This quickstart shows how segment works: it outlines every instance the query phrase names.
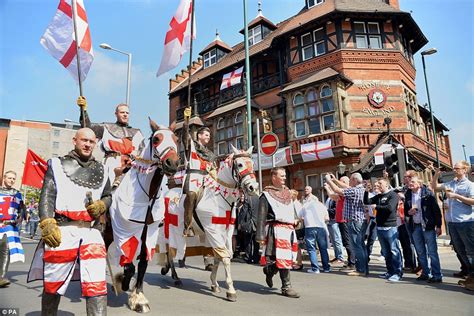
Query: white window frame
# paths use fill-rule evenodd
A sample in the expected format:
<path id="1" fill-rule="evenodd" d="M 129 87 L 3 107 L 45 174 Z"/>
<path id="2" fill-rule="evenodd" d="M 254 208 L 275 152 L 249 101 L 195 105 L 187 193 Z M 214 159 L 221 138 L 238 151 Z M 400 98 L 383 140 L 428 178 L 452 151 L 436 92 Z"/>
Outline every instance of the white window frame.
<path id="1" fill-rule="evenodd" d="M 204 54 L 203 59 L 204 57 L 204 68 L 207 68 L 217 63 L 217 52 L 215 48 Z M 214 63 L 213 61 L 214 58 Z M 208 63 L 207 65 L 205 64 Z"/>
<path id="2" fill-rule="evenodd" d="M 318 5 L 324 3 L 324 0 L 307 0 L 307 3 L 308 9 Z M 312 6 L 311 4 L 310 6 L 310 2 L 313 2 Z"/>
<path id="3" fill-rule="evenodd" d="M 262 29 L 261 25 L 259 25 L 249 30 L 248 35 L 249 46 L 252 46 L 262 41 L 263 39 Z M 257 42 L 256 40 L 258 35 L 260 35 L 260 38 Z M 258 32 L 255 31 L 258 30 Z"/>
<path id="4" fill-rule="evenodd" d="M 312 34 L 310 33 L 306 33 L 301 36 L 301 44 L 302 60 L 305 61 L 314 57 L 315 53 L 314 51 L 313 42 Z M 310 46 L 313 50 L 311 56 L 305 56 L 305 48 L 309 48 Z M 303 37 L 308 36 L 309 34 L 310 40 L 310 44 L 304 45 Z"/>
<path id="5" fill-rule="evenodd" d="M 357 48 L 370 49 L 383 49 L 383 43 L 381 34 L 380 23 L 378 22 L 370 22 L 354 21 L 355 44 Z M 363 25 L 363 33 L 356 31 L 356 25 Z M 369 26 L 373 26 L 375 25 L 377 29 L 377 33 L 371 33 Z M 379 47 L 374 47 L 375 45 L 371 45 L 371 40 L 376 40 L 378 44 L 377 45 Z M 363 45 L 358 43 L 358 40 L 363 40 L 364 44 Z"/>
<path id="6" fill-rule="evenodd" d="M 314 52 L 314 56 L 318 56 L 322 55 L 326 53 L 326 49 L 325 40 L 323 39 L 314 43 L 314 49 L 313 47 Z M 324 30 L 324 28 L 322 27 L 313 31 L 313 38 L 315 42 L 317 38 L 316 36 L 316 33 L 321 30 L 325 31 Z M 322 43 L 324 47 L 324 52 L 320 53 L 318 53 L 317 47 L 319 46 L 317 45 Z"/>

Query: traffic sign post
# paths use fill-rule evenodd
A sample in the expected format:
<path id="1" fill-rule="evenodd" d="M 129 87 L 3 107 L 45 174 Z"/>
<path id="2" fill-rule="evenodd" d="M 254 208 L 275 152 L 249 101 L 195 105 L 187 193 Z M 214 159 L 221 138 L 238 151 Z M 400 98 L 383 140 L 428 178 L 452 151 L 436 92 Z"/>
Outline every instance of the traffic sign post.
<path id="1" fill-rule="evenodd" d="M 267 133 L 262 137 L 261 142 L 261 147 L 262 153 L 266 155 L 266 156 L 270 156 L 274 155 L 279 147 L 279 140 L 277 135 L 273 133 Z"/>

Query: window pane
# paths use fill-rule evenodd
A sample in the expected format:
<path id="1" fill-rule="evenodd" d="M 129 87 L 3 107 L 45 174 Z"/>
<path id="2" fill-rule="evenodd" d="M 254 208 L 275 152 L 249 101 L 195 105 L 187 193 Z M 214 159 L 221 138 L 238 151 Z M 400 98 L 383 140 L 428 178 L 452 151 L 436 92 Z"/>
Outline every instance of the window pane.
<path id="1" fill-rule="evenodd" d="M 227 129 L 227 138 L 232 138 L 233 136 L 233 129 L 234 128 L 230 127 L 228 128 Z"/>
<path id="2" fill-rule="evenodd" d="M 316 103 L 312 103 L 308 105 L 308 108 L 309 116 L 313 116 L 321 114 L 319 113 L 319 105 L 316 101 Z"/>
<path id="3" fill-rule="evenodd" d="M 237 124 L 236 127 L 236 136 L 243 135 L 243 125 L 241 124 Z"/>
<path id="4" fill-rule="evenodd" d="M 206 60 L 204 63 L 204 68 L 210 67 L 209 66 L 209 60 Z"/>
<path id="5" fill-rule="evenodd" d="M 324 54 L 326 52 L 325 45 L 324 41 L 321 41 L 315 44 L 316 56 L 318 56 Z"/>
<path id="6" fill-rule="evenodd" d="M 312 44 L 312 41 L 311 34 L 309 33 L 304 35 L 301 38 L 302 46 L 306 46 Z"/>
<path id="7" fill-rule="evenodd" d="M 308 0 L 308 7 L 311 7 L 315 5 L 315 0 Z"/>
<path id="8" fill-rule="evenodd" d="M 298 94 L 296 95 L 295 96 L 293 102 L 294 105 L 298 105 L 303 103 L 304 102 L 304 98 L 302 94 Z"/>
<path id="9" fill-rule="evenodd" d="M 309 59 L 313 57 L 313 46 L 308 46 L 303 48 L 303 60 L 305 60 Z"/>
<path id="10" fill-rule="evenodd" d="M 314 91 L 316 90 L 310 90 L 309 92 L 308 90 L 307 97 L 307 101 L 310 102 L 316 100 L 317 96 L 316 92 Z"/>
<path id="11" fill-rule="evenodd" d="M 320 117 L 312 119 L 309 122 L 309 133 L 312 134 L 317 134 L 321 133 L 320 122 Z"/>
<path id="12" fill-rule="evenodd" d="M 329 116 L 324 116 L 323 119 L 324 129 L 325 131 L 329 130 L 333 130 L 334 128 L 334 115 L 327 115 Z"/>
<path id="13" fill-rule="evenodd" d="M 225 130 L 219 130 L 218 132 L 218 136 L 217 140 L 222 140 L 226 138 L 225 135 Z"/>
<path id="14" fill-rule="evenodd" d="M 324 86 L 321 91 L 321 97 L 328 97 L 332 95 L 332 89 L 328 86 Z"/>
<path id="15" fill-rule="evenodd" d="M 225 121 L 222 117 L 221 119 L 219 119 L 217 126 L 218 129 L 224 127 L 225 125 Z"/>
<path id="16" fill-rule="evenodd" d="M 354 22 L 354 28 L 356 33 L 366 33 L 365 28 L 365 23 L 363 22 Z"/>
<path id="17" fill-rule="evenodd" d="M 243 137 L 239 137 L 241 138 L 237 138 L 236 141 L 236 148 L 239 149 L 243 149 L 244 145 L 244 141 Z"/>
<path id="18" fill-rule="evenodd" d="M 238 112 L 235 117 L 235 123 L 238 123 L 243 122 L 243 117 L 241 112 Z"/>
<path id="19" fill-rule="evenodd" d="M 314 33 L 315 41 L 319 41 L 324 39 L 324 37 L 325 33 L 323 28 L 321 28 L 317 30 Z"/>
<path id="20" fill-rule="evenodd" d="M 360 35 L 356 36 L 356 44 L 357 48 L 368 48 L 367 41 L 367 37 L 365 36 L 358 36 Z"/>
<path id="21" fill-rule="evenodd" d="M 370 23 L 369 21 L 368 26 L 368 30 L 370 34 L 380 34 L 379 28 L 379 24 L 377 23 Z"/>
<path id="22" fill-rule="evenodd" d="M 333 111 L 334 109 L 333 102 L 332 98 L 328 98 L 330 99 L 326 99 L 322 100 L 323 109 L 323 113 Z"/>
<path id="23" fill-rule="evenodd" d="M 299 107 L 295 107 L 295 118 L 296 120 L 301 119 L 303 119 L 305 115 L 304 106 L 297 106 Z"/>
<path id="24" fill-rule="evenodd" d="M 370 43 L 370 48 L 375 49 L 380 49 L 382 48 L 381 37 L 379 36 L 371 36 L 369 37 Z"/>
<path id="25" fill-rule="evenodd" d="M 220 155 L 227 154 L 228 150 L 228 145 L 227 147 L 226 142 L 220 142 L 218 145 L 218 154 Z"/>
<path id="26" fill-rule="evenodd" d="M 306 134 L 305 127 L 305 122 L 303 121 L 299 122 L 296 122 L 295 125 L 295 131 L 296 137 L 304 136 Z"/>
<path id="27" fill-rule="evenodd" d="M 261 41 L 262 39 L 261 33 L 260 32 L 254 37 L 255 39 L 255 43 L 257 43 Z"/>

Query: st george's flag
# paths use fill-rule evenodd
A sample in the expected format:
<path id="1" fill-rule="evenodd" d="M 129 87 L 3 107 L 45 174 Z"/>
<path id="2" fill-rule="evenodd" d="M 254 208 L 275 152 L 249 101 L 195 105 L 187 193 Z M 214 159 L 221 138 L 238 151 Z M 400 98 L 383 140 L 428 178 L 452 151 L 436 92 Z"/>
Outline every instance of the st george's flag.
<path id="1" fill-rule="evenodd" d="M 234 85 L 242 83 L 241 82 L 241 80 L 244 66 L 241 67 L 231 72 L 224 75 L 222 81 L 221 85 L 220 90 L 224 90 Z"/>
<path id="2" fill-rule="evenodd" d="M 61 0 L 56 13 L 42 37 L 40 41 L 41 45 L 56 59 L 66 68 L 77 82 L 79 81 L 78 74 L 76 53 L 77 55 L 76 43 L 74 35 L 72 0 Z M 79 55 L 81 75 L 81 81 L 84 81 L 92 64 L 94 58 L 90 32 L 83 0 L 76 0 L 76 24 L 79 46 Z"/>
<path id="3" fill-rule="evenodd" d="M 160 66 L 157 73 L 157 77 L 176 67 L 182 59 L 183 54 L 190 50 L 191 34 L 192 6 L 195 4 L 190 0 L 181 0 L 180 4 L 175 14 L 172 18 L 167 32 L 165 38 L 165 42 L 163 54 Z M 193 39 L 196 38 L 196 33 L 195 20 L 194 18 Z"/>

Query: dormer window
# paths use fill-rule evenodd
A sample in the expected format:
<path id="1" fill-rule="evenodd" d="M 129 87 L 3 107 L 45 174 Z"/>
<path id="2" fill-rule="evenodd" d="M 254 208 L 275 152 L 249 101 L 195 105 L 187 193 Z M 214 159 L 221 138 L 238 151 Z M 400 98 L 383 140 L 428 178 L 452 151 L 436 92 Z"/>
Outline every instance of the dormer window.
<path id="1" fill-rule="evenodd" d="M 204 54 L 204 68 L 207 68 L 217 63 L 217 53 L 216 49 L 213 49 L 208 52 Z"/>
<path id="2" fill-rule="evenodd" d="M 259 25 L 249 30 L 248 37 L 249 42 L 249 46 L 251 46 L 258 43 L 262 40 L 262 32 L 261 25 Z"/>
<path id="3" fill-rule="evenodd" d="M 324 0 L 306 0 L 308 9 L 320 4 L 324 2 Z"/>

